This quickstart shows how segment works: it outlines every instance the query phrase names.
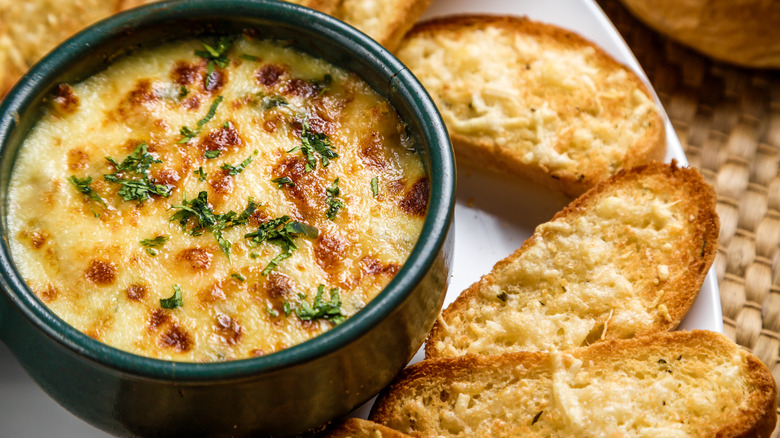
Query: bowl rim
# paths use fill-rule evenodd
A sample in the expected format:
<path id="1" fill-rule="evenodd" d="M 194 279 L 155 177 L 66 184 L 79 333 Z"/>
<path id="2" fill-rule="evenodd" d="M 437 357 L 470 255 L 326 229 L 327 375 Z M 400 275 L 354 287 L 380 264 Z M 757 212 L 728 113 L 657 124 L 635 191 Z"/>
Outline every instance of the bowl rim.
<path id="1" fill-rule="evenodd" d="M 22 109 L 39 104 L 34 97 L 39 90 L 56 79 L 56 73 L 75 60 L 88 55 L 93 46 L 103 44 L 134 26 L 167 22 L 215 12 L 218 21 L 251 13 L 252 18 L 268 19 L 296 28 L 303 26 L 342 46 L 359 49 L 361 56 L 388 75 L 388 85 L 410 102 L 413 115 L 421 120 L 421 136 L 427 139 L 428 178 L 431 182 L 428 209 L 419 238 L 407 260 L 389 284 L 361 310 L 341 324 L 307 341 L 265 356 L 224 362 L 197 363 L 173 361 L 151 358 L 120 350 L 93 339 L 63 321 L 35 296 L 14 266 L 6 238 L 0 249 L 0 277 L 5 283 L 2 292 L 14 309 L 55 342 L 80 357 L 121 372 L 145 379 L 190 382 L 241 379 L 307 363 L 335 353 L 359 338 L 395 311 L 420 283 L 430 269 L 444 244 L 452 221 L 455 199 L 455 166 L 449 137 L 438 110 L 425 89 L 401 62 L 379 44 L 358 30 L 330 16 L 295 4 L 274 0 L 191 0 L 159 2 L 126 11 L 92 25 L 59 45 L 29 70 L 0 103 L 0 155 L 5 151 L 8 138 L 15 129 Z M 6 217 L 2 217 L 2 234 L 7 235 Z"/>

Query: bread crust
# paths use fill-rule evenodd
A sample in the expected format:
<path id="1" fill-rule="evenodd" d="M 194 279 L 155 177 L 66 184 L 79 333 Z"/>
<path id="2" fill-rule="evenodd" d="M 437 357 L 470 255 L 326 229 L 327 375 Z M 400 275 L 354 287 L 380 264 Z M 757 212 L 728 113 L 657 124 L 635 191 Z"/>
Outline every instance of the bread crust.
<path id="1" fill-rule="evenodd" d="M 334 16 L 357 28 L 374 39 L 390 51 L 395 50 L 404 36 L 432 2 L 432 0 L 381 0 L 377 1 L 355 0 L 342 0 Z"/>
<path id="2" fill-rule="evenodd" d="M 652 28 L 710 57 L 742 66 L 756 68 L 780 68 L 780 3 L 775 1 L 753 0 L 658 0 L 651 2 L 640 0 L 620 0 L 637 18 Z"/>
<path id="3" fill-rule="evenodd" d="M 668 311 L 667 315 L 657 316 L 649 327 L 637 332 L 606 331 L 605 339 L 631 337 L 672 330 L 677 327 L 695 301 L 707 273 L 714 260 L 718 245 L 719 221 L 715 207 L 716 196 L 713 188 L 705 182 L 700 173 L 692 168 L 679 167 L 674 162 L 670 164 L 653 163 L 621 171 L 584 194 L 554 216 L 550 223 L 576 218 L 591 210 L 601 200 L 622 188 L 659 178 L 663 181 L 662 187 L 678 195 L 678 204 L 690 215 L 688 225 L 692 229 L 690 241 L 668 242 L 673 246 L 686 245 L 688 258 L 676 260 L 674 268 L 681 274 L 670 278 L 671 284 L 648 285 L 649 290 L 634 291 L 645 296 L 645 304 L 658 292 L 657 287 L 663 288 L 663 303 Z M 464 318 L 455 331 L 464 332 L 470 318 L 463 316 L 476 307 L 489 304 L 482 297 L 483 291 L 497 283 L 497 274 L 518 264 L 525 253 L 542 239 L 541 226 L 514 253 L 497 263 L 491 271 L 467 289 L 441 313 L 428 336 L 425 349 L 426 358 L 437 357 L 443 354 L 437 345 L 447 336 L 447 327 L 456 318 Z"/>
<path id="4" fill-rule="evenodd" d="M 318 436 L 321 438 L 410 438 L 408 435 L 380 424 L 371 421 L 358 418 L 348 418 L 341 421 Z"/>
<path id="5" fill-rule="evenodd" d="M 666 151 L 665 128 L 659 111 L 655 107 L 641 123 L 642 135 L 622 152 L 616 163 L 589 152 L 576 160 L 576 166 L 558 167 L 535 161 L 527 161 L 527 147 L 508 147 L 500 143 L 505 140 L 492 134 L 479 135 L 463 132 L 445 115 L 457 158 L 500 172 L 511 174 L 564 193 L 572 197 L 577 196 L 620 169 L 629 168 L 655 160 L 663 160 Z M 502 32 L 531 37 L 543 47 L 550 49 L 564 48 L 569 51 L 592 53 L 588 66 L 599 69 L 599 74 L 604 75 L 620 72 L 626 79 L 618 84 L 623 89 L 636 90 L 649 99 L 653 99 L 648 87 L 630 69 L 616 61 L 597 45 L 575 33 L 555 26 L 538 22 L 523 17 L 482 15 L 456 15 L 429 20 L 414 26 L 404 38 L 397 54 L 423 82 L 442 111 L 454 104 L 443 97 L 439 88 L 431 86 L 432 81 L 427 81 L 425 76 L 438 74 L 434 72 L 421 72 L 417 51 L 413 56 L 411 48 L 417 40 L 431 40 L 437 38 L 458 38 L 487 29 L 497 29 Z M 576 101 L 566 93 L 559 93 L 550 103 L 561 117 L 569 118 L 586 128 L 586 116 L 581 116 L 580 107 L 585 103 Z M 570 126 L 558 131 L 546 147 L 558 149 L 567 148 L 565 136 L 571 133 Z M 611 120 L 618 120 L 622 117 L 614 112 L 614 106 L 603 115 Z M 524 74 L 523 69 L 519 69 L 513 73 L 520 79 Z M 443 86 L 447 90 L 453 86 L 446 82 Z M 476 87 L 491 85 L 484 83 L 472 85 Z M 452 44 L 454 51 L 461 46 Z M 526 64 L 525 69 L 530 69 L 530 65 Z M 448 52 L 448 56 L 458 56 Z"/>
<path id="6" fill-rule="evenodd" d="M 581 371 L 597 380 L 612 373 L 647 374 L 663 363 L 654 356 L 693 362 L 689 366 L 696 371 L 685 375 L 684 380 L 692 374 L 705 383 L 714 373 L 711 365 L 732 361 L 744 378 L 744 398 L 730 401 L 736 407 L 730 412 L 708 412 L 706 419 L 699 419 L 704 425 L 695 436 L 727 438 L 742 437 L 770 437 L 777 419 L 774 409 L 777 388 L 770 371 L 759 359 L 745 351 L 721 334 L 702 330 L 661 333 L 627 340 L 613 339 L 587 347 L 571 350 L 558 356 L 540 352 L 523 352 L 486 356 L 470 355 L 453 358 L 428 359 L 407 368 L 387 387 L 380 393 L 369 417 L 372 421 L 398 428 L 413 436 L 427 436 L 435 431 L 426 428 L 436 421 L 427 422 L 427 415 L 437 418 L 443 410 L 449 415 L 454 409 L 450 400 L 441 400 L 440 393 L 452 398 L 455 392 L 469 392 L 470 384 L 477 383 L 493 388 L 502 385 L 522 391 L 521 385 L 541 385 L 531 390 L 535 393 L 544 392 L 542 388 L 553 384 L 550 375 L 560 370 L 561 364 L 581 363 Z M 513 412 L 516 423 L 505 425 L 503 430 L 523 433 L 519 435 L 511 433 L 495 436 L 538 436 L 527 420 L 538 413 L 534 412 Z M 654 379 L 647 382 L 638 377 L 639 387 L 622 388 L 628 393 L 641 397 L 652 397 Z M 400 424 L 414 425 L 420 429 L 405 430 Z M 729 397 L 729 388 L 723 388 L 723 397 Z M 425 399 L 428 403 L 411 403 L 417 399 Z M 554 411 L 554 407 L 547 403 L 546 412 Z M 510 389 L 503 392 L 499 397 L 513 393 Z M 408 405 L 420 409 L 413 412 L 408 410 Z M 438 429 L 435 434 L 449 436 Z M 715 430 L 710 424 L 721 423 Z M 683 419 L 691 413 L 682 412 Z M 687 394 L 676 394 L 681 398 Z M 670 370 L 677 364 L 671 363 Z"/>

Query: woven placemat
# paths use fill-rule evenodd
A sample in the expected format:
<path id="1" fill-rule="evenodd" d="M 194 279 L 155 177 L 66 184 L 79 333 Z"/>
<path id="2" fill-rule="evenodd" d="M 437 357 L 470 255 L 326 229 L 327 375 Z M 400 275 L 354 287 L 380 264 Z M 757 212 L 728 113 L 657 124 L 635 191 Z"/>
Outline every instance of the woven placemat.
<path id="1" fill-rule="evenodd" d="M 656 32 L 637 20 L 616 0 L 597 0 L 624 38 L 647 74 L 670 118 L 691 165 L 697 167 L 717 191 L 717 210 L 721 219 L 720 249 L 715 262 L 721 298 L 725 334 L 760 358 L 771 369 L 776 381 L 780 381 L 780 200 L 780 72 L 741 68 L 714 61 L 687 48 Z"/>

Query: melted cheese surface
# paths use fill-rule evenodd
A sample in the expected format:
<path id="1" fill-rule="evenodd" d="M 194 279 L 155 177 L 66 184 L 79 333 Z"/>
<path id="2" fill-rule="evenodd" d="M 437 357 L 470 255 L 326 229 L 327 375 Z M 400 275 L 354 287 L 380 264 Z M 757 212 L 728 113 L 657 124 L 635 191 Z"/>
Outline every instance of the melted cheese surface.
<path id="1" fill-rule="evenodd" d="M 275 43 L 244 38 L 233 40 L 224 60 L 208 61 L 202 41 L 177 42 L 124 57 L 102 72 L 78 84 L 60 86 L 49 111 L 28 136 L 13 171 L 9 200 L 10 247 L 20 272 L 35 294 L 66 322 L 97 340 L 136 354 L 178 361 L 221 361 L 267 354 L 301 343 L 335 326 L 335 321 L 321 316 L 352 316 L 374 298 L 399 270 L 417 241 L 427 206 L 429 183 L 395 110 L 355 75 Z M 287 215 L 290 221 L 315 227 L 317 236 L 299 232 L 287 244 L 272 240 L 254 242 L 246 236 Z M 182 206 L 224 219 L 231 210 L 239 219 L 230 226 L 197 228 L 198 217 L 180 225 Z M 145 180 L 170 195 L 152 194 L 147 200 L 126 199 L 120 190 Z M 128 156 L 141 157 L 145 151 L 151 161 L 147 171 L 119 171 Z M 181 305 L 173 308 L 163 300 L 174 297 L 175 286 L 181 291 Z M 322 140 L 339 156 L 323 160 Z M 141 240 L 168 237 L 163 245 L 148 247 Z M 198 209 L 192 201 L 206 196 L 208 208 Z M 314 162 L 306 159 L 307 142 Z M 290 257 L 278 260 L 289 247 Z M 320 284 L 324 293 L 315 302 Z M 245 211 L 252 201 L 260 206 Z"/>

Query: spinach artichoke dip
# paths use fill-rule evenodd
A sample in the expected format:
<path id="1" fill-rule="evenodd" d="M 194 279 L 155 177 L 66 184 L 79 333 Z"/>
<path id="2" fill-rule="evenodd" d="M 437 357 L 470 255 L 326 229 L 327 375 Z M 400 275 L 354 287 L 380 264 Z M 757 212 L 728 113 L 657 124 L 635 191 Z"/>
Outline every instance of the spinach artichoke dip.
<path id="1" fill-rule="evenodd" d="M 278 43 L 243 36 L 181 41 L 135 52 L 81 83 L 59 85 L 44 116 L 26 138 L 13 170 L 9 199 L 10 248 L 19 271 L 37 297 L 63 320 L 96 340 L 138 355 L 176 361 L 209 362 L 255 357 L 293 346 L 331 329 L 359 311 L 385 287 L 405 261 L 419 237 L 428 203 L 429 182 L 396 111 L 355 75 Z"/>

